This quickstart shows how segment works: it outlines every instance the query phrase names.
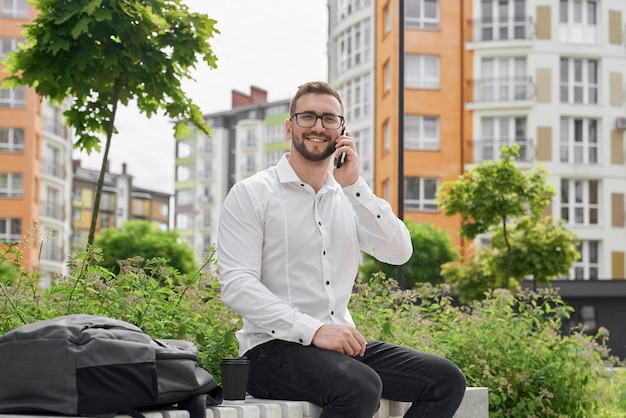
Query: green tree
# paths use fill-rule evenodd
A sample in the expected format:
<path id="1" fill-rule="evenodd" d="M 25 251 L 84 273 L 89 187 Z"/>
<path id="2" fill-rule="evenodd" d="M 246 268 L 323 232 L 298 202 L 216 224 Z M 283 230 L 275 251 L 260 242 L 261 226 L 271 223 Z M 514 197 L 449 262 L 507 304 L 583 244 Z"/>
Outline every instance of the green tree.
<path id="1" fill-rule="evenodd" d="M 458 258 L 458 254 L 452 246 L 448 234 L 443 230 L 430 223 L 422 223 L 416 224 L 409 220 L 405 220 L 413 245 L 413 254 L 404 266 L 405 288 L 414 288 L 417 283 L 428 282 L 435 284 L 444 282 L 441 273 L 441 265 Z M 368 254 L 364 254 L 364 260 L 359 269 L 362 278 L 366 280 L 379 272 L 383 272 L 386 277 L 397 277 L 397 267 L 377 260 Z"/>
<path id="2" fill-rule="evenodd" d="M 88 151 L 99 151 L 102 136 L 106 137 L 101 169 L 94 202 L 94 210 L 87 243 L 93 244 L 106 165 L 112 137 L 115 132 L 115 119 L 118 106 L 135 101 L 140 112 L 149 118 L 160 111 L 172 119 L 178 120 L 174 128 L 177 138 L 189 131 L 187 123 L 191 123 L 205 133 L 210 134 L 200 110 L 181 89 L 181 80 L 192 79 L 190 70 L 194 68 L 199 57 L 211 67 L 216 68 L 216 59 L 208 41 L 217 31 L 214 27 L 215 21 L 202 14 L 189 12 L 188 7 L 180 0 L 30 0 L 40 12 L 32 23 L 26 26 L 26 43 L 10 54 L 4 68 L 11 75 L 4 80 L 7 87 L 32 86 L 37 94 L 57 104 L 70 99 L 70 108 L 64 112 L 68 125 L 74 129 L 77 136 L 75 147 Z"/>
<path id="3" fill-rule="evenodd" d="M 548 173 L 540 165 L 526 172 L 516 168 L 516 162 L 519 158 L 519 146 L 515 144 L 501 149 L 501 159 L 495 162 L 485 161 L 464 174 L 457 180 L 444 183 L 437 193 L 437 203 L 447 216 L 460 214 L 462 222 L 460 235 L 472 240 L 480 234 L 487 233 L 491 227 L 497 226 L 501 228 L 503 242 L 506 249 L 506 272 L 503 287 L 510 288 L 510 282 L 512 258 L 512 247 L 508 229 L 512 218 L 528 215 L 534 222 L 544 214 L 545 209 L 554 193 L 552 187 L 547 184 Z"/>
<path id="4" fill-rule="evenodd" d="M 562 220 L 555 221 L 548 216 L 535 220 L 528 216 L 524 216 L 514 220 L 509 231 L 509 238 L 511 246 L 511 276 L 517 280 L 523 280 L 528 277 L 532 277 L 534 285 L 549 285 L 551 279 L 569 274 L 569 269 L 579 256 L 576 246 L 577 238 L 574 232 L 564 226 Z M 494 249 L 505 248 L 503 229 L 496 229 L 491 238 L 491 244 Z M 491 259 L 501 272 L 506 268 L 507 258 L 501 250 Z"/>
<path id="5" fill-rule="evenodd" d="M 182 274 L 187 274 L 196 270 L 195 256 L 192 250 L 184 243 L 178 242 L 178 234 L 176 230 L 163 231 L 145 221 L 129 221 L 120 229 L 112 228 L 103 228 L 93 244 L 102 249 L 102 260 L 97 264 L 117 274 L 121 270 L 118 261 L 138 257 L 148 260 L 157 257 L 166 259 L 168 264 Z"/>

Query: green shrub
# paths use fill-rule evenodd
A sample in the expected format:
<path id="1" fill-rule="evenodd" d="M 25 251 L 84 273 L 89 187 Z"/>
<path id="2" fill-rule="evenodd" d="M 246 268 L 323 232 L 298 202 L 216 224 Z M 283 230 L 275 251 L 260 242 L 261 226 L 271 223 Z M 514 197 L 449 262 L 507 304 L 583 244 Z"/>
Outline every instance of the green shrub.
<path id="1" fill-rule="evenodd" d="M 502 289 L 488 293 L 485 299 L 471 308 L 455 305 L 446 285 L 421 284 L 416 290 L 399 290 L 395 281 L 387 279 L 383 274 L 376 274 L 366 283 L 358 283 L 350 306 L 358 329 L 368 338 L 382 339 L 444 356 L 455 362 L 465 373 L 469 386 L 487 387 L 489 391 L 490 417 L 605 417 L 626 416 L 626 386 L 624 373 L 604 367 L 611 360 L 606 346 L 606 332 L 591 337 L 578 328 L 564 335 L 561 331 L 563 318 L 568 318 L 571 310 L 553 290 L 512 293 Z M 221 381 L 219 359 L 237 355 L 237 343 L 233 333 L 241 327 L 240 317 L 222 304 L 219 298 L 219 288 L 212 263 L 202 272 L 182 276 L 160 259 L 145 260 L 140 258 L 122 261 L 119 275 L 114 275 L 108 270 L 97 265 L 101 250 L 92 247 L 69 262 L 69 275 L 56 279 L 50 289 L 39 289 L 37 275 L 19 268 L 19 249 L 9 246 L 0 256 L 0 334 L 23 324 L 67 314 L 80 313 L 108 316 L 136 324 L 153 337 L 193 340 L 199 347 L 199 363 Z"/>
<path id="2" fill-rule="evenodd" d="M 101 250 L 93 246 L 85 253 L 80 253 L 69 262 L 70 271 L 67 276 L 57 278 L 49 289 L 39 289 L 37 275 L 24 272 L 14 258 L 15 248 L 9 248 L 0 255 L 0 284 L 2 292 L 0 307 L 0 334 L 21 325 L 62 315 L 79 313 L 106 316 L 133 323 L 155 338 L 185 339 L 195 342 L 199 348 L 199 364 L 211 372 L 218 382 L 222 379 L 219 367 L 220 358 L 237 356 L 237 343 L 233 333 L 241 327 L 240 318 L 219 301 L 219 288 L 215 275 L 208 272 L 181 275 L 159 258 L 148 260 L 138 257 L 120 262 L 120 273 L 115 275 L 105 268 L 97 265 L 101 258 Z"/>
<path id="3" fill-rule="evenodd" d="M 455 362 L 465 373 L 469 386 L 488 387 L 489 393 L 490 417 L 600 417 L 603 410 L 609 416 L 607 406 L 612 402 L 601 382 L 607 382 L 609 376 L 605 366 L 609 354 L 605 344 L 607 335 L 605 329 L 595 336 L 588 336 L 580 330 L 573 330 L 565 335 L 561 331 L 563 318 L 568 318 L 572 309 L 563 302 L 553 289 L 536 293 L 529 291 L 514 293 L 501 289 L 489 293 L 485 300 L 472 307 L 455 306 L 445 287 L 425 284 L 415 290 L 396 290 L 396 284 L 380 275 L 368 284 L 360 284 L 353 298 L 352 312 L 358 328 L 370 338 L 383 338 L 389 341 L 445 356 Z"/>

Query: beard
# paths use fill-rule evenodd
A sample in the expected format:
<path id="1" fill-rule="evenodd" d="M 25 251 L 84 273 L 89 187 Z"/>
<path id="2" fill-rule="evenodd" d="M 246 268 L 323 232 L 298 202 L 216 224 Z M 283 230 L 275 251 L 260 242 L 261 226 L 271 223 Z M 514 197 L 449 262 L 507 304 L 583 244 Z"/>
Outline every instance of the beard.
<path id="1" fill-rule="evenodd" d="M 294 148 L 307 160 L 313 162 L 318 162 L 326 160 L 329 157 L 335 152 L 335 143 L 330 136 L 325 133 L 313 132 L 301 133 L 298 138 L 293 140 Z M 325 143 L 313 143 L 316 147 L 316 149 L 312 151 L 307 148 L 308 139 L 304 139 L 309 136 L 314 136 L 319 138 L 323 138 L 327 140 Z"/>

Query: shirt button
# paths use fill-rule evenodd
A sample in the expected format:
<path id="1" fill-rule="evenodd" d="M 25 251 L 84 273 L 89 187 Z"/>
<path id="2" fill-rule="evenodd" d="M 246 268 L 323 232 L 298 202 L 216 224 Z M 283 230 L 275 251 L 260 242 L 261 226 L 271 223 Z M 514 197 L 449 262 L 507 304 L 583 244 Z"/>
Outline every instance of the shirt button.
<path id="1" fill-rule="evenodd" d="M 303 187 L 306 185 L 303 183 L 299 184 Z"/>
<path id="2" fill-rule="evenodd" d="M 328 285 L 331 283 L 328 281 L 326 281 L 325 284 Z"/>
<path id="3" fill-rule="evenodd" d="M 326 251 L 323 251 L 323 255 L 326 255 Z"/>
<path id="4" fill-rule="evenodd" d="M 334 311 L 332 311 L 330 312 L 331 316 L 334 315 Z"/>
<path id="5" fill-rule="evenodd" d="M 321 227 L 321 222 L 319 222 L 318 223 Z"/>
<path id="6" fill-rule="evenodd" d="M 356 194 L 357 197 L 360 197 L 360 193 L 358 191 Z"/>
<path id="7" fill-rule="evenodd" d="M 303 343 L 303 339 L 301 339 L 297 340 L 301 343 Z"/>
<path id="8" fill-rule="evenodd" d="M 380 218 L 382 216 L 378 215 L 377 214 L 377 218 Z"/>
<path id="9" fill-rule="evenodd" d="M 270 331 L 272 332 L 270 333 L 275 334 L 275 331 L 273 330 Z"/>

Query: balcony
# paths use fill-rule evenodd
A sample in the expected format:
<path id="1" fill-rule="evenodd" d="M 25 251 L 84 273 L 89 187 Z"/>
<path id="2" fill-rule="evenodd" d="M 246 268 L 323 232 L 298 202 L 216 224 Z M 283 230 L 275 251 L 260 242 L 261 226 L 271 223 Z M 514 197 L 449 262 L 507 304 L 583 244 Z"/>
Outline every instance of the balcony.
<path id="1" fill-rule="evenodd" d="M 535 87 L 530 77 L 506 77 L 502 78 L 487 78 L 470 80 L 468 83 L 468 93 L 470 98 L 470 102 L 478 103 L 495 102 L 516 102 L 534 100 L 535 94 Z"/>
<path id="2" fill-rule="evenodd" d="M 44 201 L 42 203 L 42 216 L 53 219 L 61 221 L 65 220 L 64 211 L 64 207 L 60 204 L 54 202 Z"/>
<path id="3" fill-rule="evenodd" d="M 55 160 L 49 159 L 43 159 L 43 174 L 61 179 L 66 179 L 66 172 L 65 168 L 63 164 Z"/>
<path id="4" fill-rule="evenodd" d="M 476 139 L 472 141 L 474 153 L 474 163 L 481 163 L 488 160 L 495 160 L 500 159 L 500 151 L 502 147 L 517 144 L 519 147 L 519 162 L 533 162 L 535 159 L 535 149 L 532 140 L 522 138 L 514 139 L 501 138 L 497 139 Z"/>
<path id="5" fill-rule="evenodd" d="M 530 40 L 534 38 L 535 34 L 535 25 L 530 17 L 526 17 L 512 18 L 507 17 L 503 19 L 486 18 L 471 20 L 468 23 L 469 29 L 467 33 L 470 38 L 468 42 L 483 42 L 506 41 L 511 41 Z"/>
<path id="6" fill-rule="evenodd" d="M 52 242 L 46 242 L 42 244 L 41 256 L 42 260 L 44 260 L 60 262 L 64 261 L 63 248 L 59 246 L 54 246 Z"/>

